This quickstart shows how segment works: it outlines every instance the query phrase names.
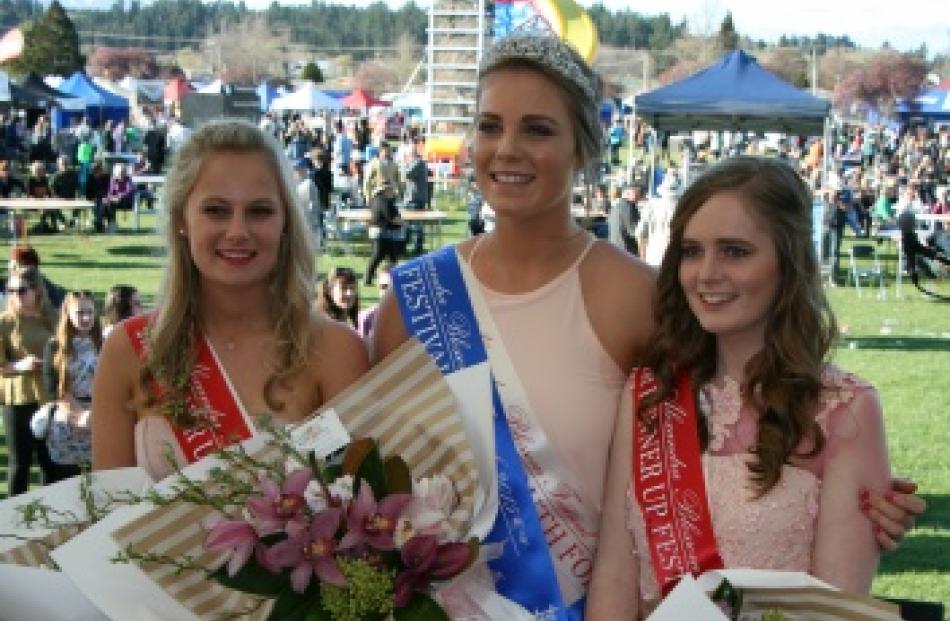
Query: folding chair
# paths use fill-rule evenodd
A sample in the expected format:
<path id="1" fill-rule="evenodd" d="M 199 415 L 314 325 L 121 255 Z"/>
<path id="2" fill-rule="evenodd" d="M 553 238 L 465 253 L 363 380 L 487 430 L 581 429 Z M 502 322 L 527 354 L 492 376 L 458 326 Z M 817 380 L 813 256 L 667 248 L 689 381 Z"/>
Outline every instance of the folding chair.
<path id="1" fill-rule="evenodd" d="M 850 247 L 849 253 L 850 257 L 850 278 L 858 292 L 858 297 L 861 297 L 861 279 L 867 279 L 869 287 L 876 278 L 879 290 L 878 299 L 886 299 L 883 271 L 875 247 L 869 244 L 855 244 Z M 861 259 L 862 265 L 857 264 Z"/>

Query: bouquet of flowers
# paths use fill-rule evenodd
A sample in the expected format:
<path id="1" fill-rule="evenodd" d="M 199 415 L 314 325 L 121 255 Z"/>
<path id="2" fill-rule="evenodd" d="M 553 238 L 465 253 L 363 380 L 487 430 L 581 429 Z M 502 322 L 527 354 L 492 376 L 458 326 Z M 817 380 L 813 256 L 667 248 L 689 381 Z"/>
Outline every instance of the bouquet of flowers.
<path id="1" fill-rule="evenodd" d="M 373 621 L 386 619 L 424 621 L 441 621 L 449 618 L 433 597 L 432 582 L 449 580 L 466 569 L 477 553 L 478 543 L 450 540 L 449 520 L 459 501 L 451 480 L 440 475 L 414 480 L 405 461 L 396 455 L 383 459 L 376 442 L 368 437 L 351 442 L 339 460 L 323 461 L 297 451 L 286 433 L 274 429 L 270 446 L 278 455 L 277 459 L 260 459 L 238 447 L 223 450 L 218 456 L 224 467 L 214 467 L 205 486 L 181 480 L 176 496 L 161 503 L 186 499 L 193 504 L 215 508 L 217 514 L 206 522 L 205 550 L 224 553 L 209 576 L 225 587 L 273 601 L 268 621 Z M 191 560 L 129 551 L 125 559 L 192 567 Z"/>
<path id="2" fill-rule="evenodd" d="M 671 621 L 686 618 L 700 618 L 710 621 L 810 621 L 819 618 L 835 621 L 901 621 L 898 606 L 867 597 L 843 592 L 807 574 L 800 572 L 742 569 L 711 570 L 696 578 L 685 575 L 648 618 L 648 621 Z"/>
<path id="3" fill-rule="evenodd" d="M 300 423 L 286 427 L 262 426 L 254 437 L 187 466 L 153 486 L 138 502 L 119 507 L 49 554 L 72 584 L 106 617 L 118 621 L 223 621 L 237 618 L 255 621 L 445 620 L 450 602 L 438 593 L 444 583 L 465 584 L 483 532 L 473 525 L 486 510 L 489 483 L 484 482 L 452 389 L 419 343 L 412 340 L 332 401 Z"/>

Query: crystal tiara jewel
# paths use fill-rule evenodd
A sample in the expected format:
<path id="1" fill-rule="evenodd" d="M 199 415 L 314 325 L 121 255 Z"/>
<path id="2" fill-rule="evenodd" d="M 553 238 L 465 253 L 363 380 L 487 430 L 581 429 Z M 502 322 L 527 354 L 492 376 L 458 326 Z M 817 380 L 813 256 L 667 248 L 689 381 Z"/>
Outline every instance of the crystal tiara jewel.
<path id="1" fill-rule="evenodd" d="M 480 64 L 479 73 L 483 74 L 506 60 L 517 59 L 527 59 L 553 71 L 578 87 L 593 101 L 597 101 L 596 90 L 592 76 L 587 75 L 579 63 L 579 57 L 575 57 L 565 43 L 554 36 L 541 34 L 512 34 L 494 44 L 485 54 Z"/>

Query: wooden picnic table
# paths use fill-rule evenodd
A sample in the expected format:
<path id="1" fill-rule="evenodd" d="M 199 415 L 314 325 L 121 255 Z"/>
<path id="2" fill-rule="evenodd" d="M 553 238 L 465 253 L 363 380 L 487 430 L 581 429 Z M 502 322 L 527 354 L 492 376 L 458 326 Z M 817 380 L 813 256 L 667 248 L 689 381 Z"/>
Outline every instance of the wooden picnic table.
<path id="1" fill-rule="evenodd" d="M 417 210 L 401 209 L 400 211 L 403 222 L 410 223 L 418 223 L 424 226 L 434 226 L 437 241 L 439 248 L 442 244 L 442 225 L 447 216 L 445 212 L 438 210 Z M 335 217 L 341 221 L 369 223 L 371 218 L 371 210 L 365 208 L 361 209 L 354 209 L 338 210 Z"/>
<path id="2" fill-rule="evenodd" d="M 95 205 L 92 201 L 81 199 L 37 198 L 0 198 L 0 209 L 8 209 L 21 215 L 25 212 L 36 212 L 57 211 L 65 209 L 91 211 Z M 26 241 L 27 235 L 27 227 L 24 225 L 22 238 Z M 81 218 L 77 229 L 81 229 Z M 17 232 L 14 227 L 15 238 Z"/>

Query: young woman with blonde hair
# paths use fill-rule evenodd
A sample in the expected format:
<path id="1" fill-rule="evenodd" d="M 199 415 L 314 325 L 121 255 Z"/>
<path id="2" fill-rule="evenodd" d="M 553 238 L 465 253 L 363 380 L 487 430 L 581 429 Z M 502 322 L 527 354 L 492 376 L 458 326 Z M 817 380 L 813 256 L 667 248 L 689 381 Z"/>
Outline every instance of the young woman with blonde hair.
<path id="1" fill-rule="evenodd" d="M 60 310 L 60 318 L 54 335 L 46 344 L 43 359 L 43 376 L 46 392 L 54 403 L 46 421 L 46 443 L 54 468 L 55 480 L 60 480 L 80 473 L 81 467 L 89 464 L 91 457 L 91 438 L 89 422 L 93 378 L 102 344 L 101 329 L 93 295 L 88 291 L 72 291 L 67 293 Z"/>
<path id="2" fill-rule="evenodd" d="M 96 376 L 93 403 L 93 467 L 99 469 L 141 463 L 157 478 L 170 471 L 165 455 L 170 447 L 179 463 L 197 460 L 217 447 L 254 433 L 253 415 L 270 413 L 279 421 L 301 420 L 360 376 L 368 366 L 366 350 L 356 333 L 313 312 L 314 255 L 305 214 L 295 200 L 289 164 L 276 142 L 249 122 L 228 120 L 209 123 L 195 131 L 177 153 L 167 175 L 164 210 L 168 217 L 165 236 L 169 257 L 155 312 L 126 321 L 106 339 Z"/>
<path id="3" fill-rule="evenodd" d="M 15 269 L 6 283 L 7 302 L 5 311 L 0 314 L 0 395 L 2 401 L 3 423 L 9 455 L 8 474 L 8 495 L 13 496 L 27 491 L 34 449 L 43 474 L 44 483 L 52 481 L 54 477 L 52 465 L 45 444 L 35 439 L 30 428 L 31 419 L 38 407 L 47 401 L 41 374 L 44 347 L 52 334 L 56 319 L 55 310 L 49 300 L 40 272 L 34 267 Z"/>

